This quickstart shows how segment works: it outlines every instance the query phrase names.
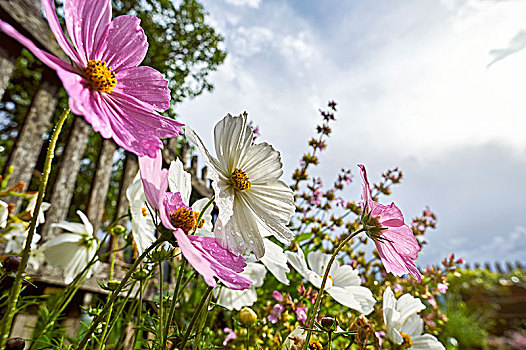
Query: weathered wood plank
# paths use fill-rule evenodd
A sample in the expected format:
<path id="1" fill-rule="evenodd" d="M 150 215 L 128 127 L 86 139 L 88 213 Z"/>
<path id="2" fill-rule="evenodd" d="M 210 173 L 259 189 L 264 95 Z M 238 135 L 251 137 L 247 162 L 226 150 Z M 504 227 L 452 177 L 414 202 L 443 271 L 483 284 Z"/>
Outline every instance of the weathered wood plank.
<path id="1" fill-rule="evenodd" d="M 0 47 L 0 101 L 3 97 L 3 96 L 15 67 L 16 58 L 20 52 L 20 46 L 15 43 L 14 41 L 3 34 L 0 33 L 0 41 L 2 44 Z"/>
<path id="2" fill-rule="evenodd" d="M 19 0 L 15 1 L 5 0 L 0 0 L 0 8 L 4 10 L 18 25 L 15 24 L 16 29 L 20 30 L 21 28 L 29 33 L 32 40 L 36 40 L 36 44 L 43 47 L 49 52 L 63 59 L 68 59 L 58 44 L 49 27 L 47 21 L 43 18 L 41 1 L 37 0 Z"/>
<path id="3" fill-rule="evenodd" d="M 14 319 L 13 326 L 11 330 L 10 337 L 19 337 L 25 339 L 31 339 L 33 332 L 35 326 L 36 326 L 38 319 L 38 314 L 32 314 L 18 313 Z"/>
<path id="4" fill-rule="evenodd" d="M 101 224 L 110 181 L 113 164 L 113 155 L 116 149 L 116 146 L 112 140 L 105 139 L 102 143 L 101 151 L 98 159 L 97 166 L 93 180 L 87 209 L 87 215 L 94 228 L 94 232 L 97 232 Z"/>
<path id="5" fill-rule="evenodd" d="M 58 84 L 53 73 L 48 70 L 43 76 L 42 83 L 37 91 L 26 116 L 14 148 L 9 158 L 8 164 L 13 165 L 14 170 L 8 184 L 9 188 L 19 182 L 29 184 L 43 144 L 45 140 L 45 136 L 50 127 L 50 121 L 57 104 L 56 93 L 58 89 Z M 16 205 L 15 211 L 17 212 L 22 201 L 20 197 L 14 197 L 9 200 Z"/>
<path id="6" fill-rule="evenodd" d="M 116 217 L 115 219 L 120 217 L 126 214 L 129 207 L 129 203 L 126 196 L 126 192 L 127 188 L 131 185 L 137 173 L 138 169 L 138 163 L 137 158 L 133 153 L 126 152 L 126 157 L 122 176 L 120 184 L 120 189 L 118 201 L 117 206 Z"/>
<path id="7" fill-rule="evenodd" d="M 80 168 L 80 164 L 86 145 L 91 128 L 82 117 L 76 117 L 73 126 L 58 172 L 56 180 L 54 184 L 50 201 L 51 205 L 50 209 L 46 213 L 46 221 L 42 228 L 42 241 L 50 239 L 57 235 L 57 230 L 51 228 L 51 223 L 57 223 L 66 219 L 66 218 L 73 194 L 78 173 Z"/>

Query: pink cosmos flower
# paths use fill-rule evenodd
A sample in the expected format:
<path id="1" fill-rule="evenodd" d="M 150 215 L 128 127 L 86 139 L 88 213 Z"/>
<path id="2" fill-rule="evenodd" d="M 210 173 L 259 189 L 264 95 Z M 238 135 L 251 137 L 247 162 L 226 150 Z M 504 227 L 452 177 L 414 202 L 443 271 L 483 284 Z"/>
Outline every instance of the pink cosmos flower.
<path id="1" fill-rule="evenodd" d="M 60 26 L 55 9 L 54 0 L 41 0 L 50 27 L 58 43 L 70 59 L 72 64 L 66 62 L 42 50 L 7 23 L 0 21 L 0 30 L 18 41 L 23 45 L 45 64 L 56 71 L 70 97 L 69 104 L 74 114 L 83 115 L 88 123 L 105 138 L 113 138 L 118 145 L 139 156 L 154 156 L 157 150 L 163 147 L 160 138 L 172 138 L 182 133 L 182 124 L 172 119 L 161 116 L 155 111 L 163 111 L 169 108 L 170 95 L 167 82 L 157 70 L 146 66 L 138 67 L 146 55 L 148 44 L 138 18 L 134 16 L 120 16 L 111 20 L 111 0 L 65 0 L 64 11 L 67 30 L 71 43 L 66 37 Z"/>
<path id="2" fill-rule="evenodd" d="M 417 254 L 420 248 L 416 239 L 410 227 L 404 223 L 404 219 L 401 212 L 393 202 L 388 206 L 373 201 L 365 167 L 362 165 L 358 165 L 361 170 L 361 174 L 363 182 L 363 201 L 361 205 L 365 215 L 369 215 L 370 219 L 369 225 L 376 226 L 383 229 L 376 232 L 375 244 L 383 264 L 386 270 L 398 276 L 401 276 L 408 273 L 420 282 L 422 277 L 413 260 L 417 258 Z"/>
<path id="3" fill-rule="evenodd" d="M 440 292 L 440 293 L 445 294 L 448 288 L 448 285 L 447 285 L 443 283 L 439 283 L 438 282 L 437 287 Z"/>
<path id="4" fill-rule="evenodd" d="M 240 275 L 246 265 L 245 258 L 233 254 L 219 245 L 213 237 L 207 237 L 188 235 L 189 231 L 194 228 L 198 214 L 184 204 L 179 193 L 167 192 L 168 186 L 168 169 L 162 169 L 162 157 L 159 149 L 154 158 L 146 157 L 139 157 L 140 174 L 147 202 L 158 214 L 164 227 L 172 231 L 178 243 L 182 253 L 189 262 L 204 278 L 207 284 L 212 287 L 216 286 L 215 277 L 219 278 L 228 288 L 236 290 L 248 289 L 252 281 Z"/>

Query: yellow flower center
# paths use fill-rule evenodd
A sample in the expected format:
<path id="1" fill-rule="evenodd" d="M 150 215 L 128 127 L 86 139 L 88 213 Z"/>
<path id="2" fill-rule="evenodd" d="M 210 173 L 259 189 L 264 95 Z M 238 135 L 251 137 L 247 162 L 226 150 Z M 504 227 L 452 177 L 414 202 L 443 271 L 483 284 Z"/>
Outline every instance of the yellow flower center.
<path id="1" fill-rule="evenodd" d="M 249 180 L 248 177 L 245 172 L 238 168 L 235 168 L 231 176 L 231 180 L 234 187 L 239 190 L 241 191 L 249 189 L 251 185 Z"/>
<path id="2" fill-rule="evenodd" d="M 334 285 L 334 281 L 331 275 L 328 275 L 328 277 L 330 280 L 332 284 L 333 287 Z"/>
<path id="3" fill-rule="evenodd" d="M 402 346 L 405 348 L 411 348 L 413 345 L 413 343 L 410 335 L 406 334 L 402 332 L 400 332 L 401 335 L 404 341 L 403 340 Z"/>
<path id="4" fill-rule="evenodd" d="M 89 60 L 87 67 L 83 69 L 84 76 L 87 78 L 92 88 L 100 92 L 104 92 L 109 93 L 113 90 L 117 82 L 115 73 L 111 69 L 110 67 L 107 67 L 105 62 L 101 61 Z"/>
<path id="5" fill-rule="evenodd" d="M 311 339 L 309 343 L 309 345 L 308 349 L 311 350 L 322 350 L 323 348 L 322 344 L 318 341 L 313 339 Z"/>
<path id="6" fill-rule="evenodd" d="M 148 213 L 147 209 L 148 208 L 144 207 L 142 209 L 142 215 L 145 217 L 147 217 Z"/>
<path id="7" fill-rule="evenodd" d="M 181 229 L 186 233 L 188 233 L 196 226 L 199 213 L 195 212 L 185 207 L 184 208 L 180 208 L 172 212 L 170 218 L 173 225 L 177 228 Z M 202 227 L 201 221 L 199 227 Z M 204 220 L 200 220 L 203 222 L 204 224 Z"/>

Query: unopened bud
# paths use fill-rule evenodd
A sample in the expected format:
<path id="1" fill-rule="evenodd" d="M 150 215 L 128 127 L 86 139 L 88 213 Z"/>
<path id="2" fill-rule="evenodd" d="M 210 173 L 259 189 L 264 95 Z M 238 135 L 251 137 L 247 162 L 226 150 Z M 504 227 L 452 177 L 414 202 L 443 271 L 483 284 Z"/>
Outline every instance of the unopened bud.
<path id="1" fill-rule="evenodd" d="M 328 316 L 326 316 L 321 319 L 321 324 L 323 328 L 330 330 L 333 326 L 338 324 L 338 321 L 334 319 L 335 318 Z"/>
<path id="2" fill-rule="evenodd" d="M 121 225 L 117 225 L 112 228 L 112 234 L 116 236 L 121 235 L 125 233 L 126 233 L 126 229 Z"/>
<path id="3" fill-rule="evenodd" d="M 7 340 L 6 345 L 6 350 L 23 350 L 25 347 L 25 343 L 24 339 L 20 338 L 16 337 L 18 338 L 12 338 Z"/>
<path id="4" fill-rule="evenodd" d="M 13 272 L 17 270 L 19 266 L 21 261 L 21 257 L 17 255 L 9 255 L 4 261 L 3 266 L 7 273 L 8 272 Z"/>
<path id="5" fill-rule="evenodd" d="M 247 307 L 243 307 L 240 311 L 239 315 L 241 323 L 245 325 L 245 326 L 249 326 L 253 324 L 257 319 L 257 315 L 252 309 Z"/>

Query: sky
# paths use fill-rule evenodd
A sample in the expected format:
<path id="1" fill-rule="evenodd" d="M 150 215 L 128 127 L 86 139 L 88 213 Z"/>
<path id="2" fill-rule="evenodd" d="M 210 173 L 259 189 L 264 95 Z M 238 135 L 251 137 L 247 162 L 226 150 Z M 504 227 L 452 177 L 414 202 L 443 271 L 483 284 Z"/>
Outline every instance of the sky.
<path id="1" fill-rule="evenodd" d="M 213 125 L 227 113 L 236 114 L 247 111 L 250 119 L 260 128 L 260 140 L 269 142 L 282 153 L 286 182 L 307 147 L 307 143 L 320 120 L 318 110 L 334 99 L 338 104 L 337 120 L 316 172 L 327 183 L 333 182 L 340 168 L 349 168 L 359 175 L 356 163 L 366 164 L 371 182 L 379 181 L 382 171 L 398 166 L 403 170 L 404 180 L 387 200 L 396 202 L 407 219 L 418 216 L 427 204 L 438 215 L 438 228 L 428 234 L 428 244 L 419 256 L 419 265 L 438 263 L 446 254 L 453 253 L 471 263 L 518 261 L 526 263 L 526 74 L 526 1 L 460 0 L 291 1 L 277 0 L 203 0 L 210 22 L 224 37 L 228 56 L 224 65 L 210 76 L 216 90 L 177 107 L 181 119 L 199 133 L 205 142 L 211 147 Z M 347 200 L 358 200 L 361 192 L 359 176 L 346 192 Z"/>

